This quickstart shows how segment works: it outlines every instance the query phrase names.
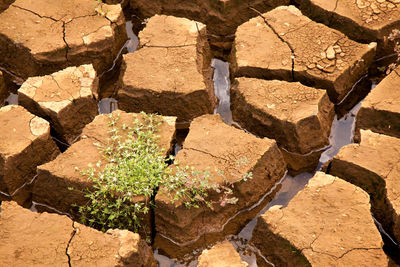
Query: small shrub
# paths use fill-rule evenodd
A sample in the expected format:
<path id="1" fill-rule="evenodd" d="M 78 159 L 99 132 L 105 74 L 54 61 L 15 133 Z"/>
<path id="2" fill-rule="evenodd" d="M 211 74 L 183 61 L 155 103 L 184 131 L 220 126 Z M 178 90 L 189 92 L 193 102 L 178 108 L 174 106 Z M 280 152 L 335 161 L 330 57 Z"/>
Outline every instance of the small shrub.
<path id="1" fill-rule="evenodd" d="M 212 176 L 209 171 L 198 171 L 189 166 L 181 167 L 175 162 L 174 168 L 169 168 L 165 156 L 165 151 L 158 147 L 158 129 L 163 120 L 158 116 L 141 113 L 140 118 L 137 115 L 132 127 L 122 126 L 122 131 L 127 131 L 127 135 L 123 138 L 117 126 L 118 117 L 111 114 L 109 118 L 110 136 L 107 145 L 96 144 L 104 157 L 105 163 L 100 162 L 81 173 L 87 176 L 94 184 L 92 189 L 87 189 L 85 197 L 89 199 L 88 204 L 79 207 L 82 223 L 105 231 L 109 228 L 127 228 L 136 232 L 142 227 L 141 216 L 149 212 L 149 205 L 154 205 L 151 200 L 155 192 L 159 188 L 170 197 L 172 201 L 182 200 L 186 207 L 198 208 L 202 205 L 212 208 L 212 203 L 206 200 L 211 189 L 222 195 L 218 204 L 223 206 L 227 204 L 234 204 L 239 200 L 231 196 L 233 193 L 231 184 L 219 185 L 210 183 Z M 240 177 L 244 180 L 253 178 L 251 173 L 247 173 Z M 239 164 L 247 164 L 247 159 L 242 159 Z M 217 174 L 223 176 L 223 171 L 215 170 Z M 170 156 L 169 160 L 174 159 Z"/>

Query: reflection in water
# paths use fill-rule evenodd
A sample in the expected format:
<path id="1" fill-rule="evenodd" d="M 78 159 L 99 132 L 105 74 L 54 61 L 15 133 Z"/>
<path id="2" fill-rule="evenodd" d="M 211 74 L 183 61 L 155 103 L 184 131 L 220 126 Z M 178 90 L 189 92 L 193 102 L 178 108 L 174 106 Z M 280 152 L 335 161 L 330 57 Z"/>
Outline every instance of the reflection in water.
<path id="1" fill-rule="evenodd" d="M 128 53 L 130 53 L 135 52 L 139 44 L 139 40 L 137 36 L 134 34 L 133 29 L 132 21 L 128 20 L 130 21 L 126 21 L 126 33 L 127 31 L 128 40 L 125 44 L 126 49 L 127 47 Z"/>
<path id="2" fill-rule="evenodd" d="M 6 98 L 4 102 L 4 106 L 11 105 L 18 105 L 18 94 L 10 93 L 10 95 Z"/>
<path id="3" fill-rule="evenodd" d="M 345 116 L 338 120 L 336 114 L 332 124 L 330 138 L 329 136 L 330 144 L 330 148 L 328 149 L 321 155 L 320 162 L 318 169 L 325 163 L 332 159 L 339 151 L 343 146 L 350 144 L 354 142 L 353 138 L 354 138 L 355 129 L 356 117 L 361 107 L 362 100 L 353 107 Z M 373 89 L 377 86 L 373 82 L 371 89 Z"/>
<path id="4" fill-rule="evenodd" d="M 117 109 L 118 109 L 118 102 L 116 99 L 112 98 L 104 98 L 100 100 L 98 104 L 98 110 L 99 114 L 107 114 L 112 112 Z"/>
<path id="5" fill-rule="evenodd" d="M 219 103 L 214 112 L 216 114 L 220 114 L 220 115 L 224 122 L 231 126 L 232 122 L 232 115 L 230 107 L 230 91 L 229 68 L 229 63 L 222 61 L 218 59 L 212 59 L 211 65 L 214 69 L 214 74 L 213 78 L 214 84 L 214 91 L 216 96 L 219 100 Z"/>

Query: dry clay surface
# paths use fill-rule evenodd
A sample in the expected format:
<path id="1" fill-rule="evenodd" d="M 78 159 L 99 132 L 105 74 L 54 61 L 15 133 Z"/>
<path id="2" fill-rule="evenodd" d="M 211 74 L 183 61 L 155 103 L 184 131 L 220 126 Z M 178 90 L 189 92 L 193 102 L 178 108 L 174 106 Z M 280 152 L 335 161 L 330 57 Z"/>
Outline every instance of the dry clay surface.
<path id="1" fill-rule="evenodd" d="M 70 67 L 58 72 L 46 76 L 32 77 L 25 82 L 18 91 L 19 103 L 32 113 L 48 120 L 59 136 L 68 143 L 72 143 L 79 135 L 85 125 L 92 121 L 98 113 L 97 103 L 95 99 L 95 95 L 98 90 L 98 81 L 96 73 L 92 65 L 84 65 L 77 67 Z"/>
<path id="2" fill-rule="evenodd" d="M 309 181 L 305 188 L 296 195 L 289 203 L 287 207 L 273 206 L 263 215 L 259 219 L 253 235 L 252 241 L 256 247 L 260 249 L 261 253 L 278 266 L 387 266 L 388 260 L 382 249 L 383 243 L 378 230 L 375 225 L 370 212 L 369 195 L 361 189 L 341 179 L 317 171 L 315 176 Z"/>
<path id="3" fill-rule="evenodd" d="M 120 5 L 105 5 L 101 8 L 108 12 L 104 15 L 100 15 L 95 11 L 96 4 L 90 0 L 73 0 L 57 1 L 35 0 L 17 0 L 6 10 L 0 14 L 0 66 L 23 78 L 52 73 L 71 65 L 79 65 L 87 63 L 93 63 L 96 70 L 100 73 L 110 67 L 119 50 L 126 41 L 125 22 Z"/>
<path id="4" fill-rule="evenodd" d="M 187 121 L 204 114 L 213 112 L 215 105 L 214 89 L 212 84 L 211 59 L 211 54 L 207 39 L 205 25 L 188 19 L 156 15 L 150 19 L 144 30 L 139 33 L 140 44 L 142 48 L 135 52 L 124 56 L 124 69 L 121 73 L 120 82 L 122 87 L 118 93 L 119 107 L 123 110 L 134 112 L 142 111 L 170 116 L 177 116 L 179 120 Z"/>
<path id="5" fill-rule="evenodd" d="M 400 0 L 338 0 L 334 1 L 314 0 L 294 0 L 300 5 L 300 9 L 307 15 L 316 20 L 322 22 L 343 32 L 351 38 L 363 41 L 374 41 L 378 39 L 382 40 L 389 35 L 392 30 L 400 27 Z"/>
<path id="6" fill-rule="evenodd" d="M 356 125 L 357 129 L 369 129 L 376 132 L 400 138 L 400 66 L 397 69 L 393 70 L 391 74 L 383 79 L 369 94 L 362 103 L 361 109 L 357 115 Z"/>
<path id="7" fill-rule="evenodd" d="M 248 267 L 249 265 L 240 258 L 240 256 L 235 249 L 232 244 L 227 241 L 223 241 L 225 242 L 215 245 L 210 249 L 205 249 L 199 257 L 197 267 Z"/>
<path id="8" fill-rule="evenodd" d="M 314 150 L 323 148 L 329 144 L 329 137 L 331 126 L 334 116 L 334 107 L 327 95 L 324 91 L 302 85 L 299 83 L 292 83 L 274 80 L 269 81 L 251 78 L 237 78 L 235 84 L 231 90 L 232 99 L 231 104 L 233 119 L 246 129 L 259 136 L 275 139 L 280 145 L 291 152 L 302 154 L 306 154 Z"/>
<path id="9" fill-rule="evenodd" d="M 124 230 L 109 230 L 106 234 L 72 221 L 68 217 L 55 214 L 43 213 L 35 213 L 19 206 L 14 202 L 3 202 L 1 206 L 0 219 L 0 237 L 2 241 L 0 245 L 0 265 L 20 267 L 31 266 L 119 266 L 146 267 L 153 267 L 157 266 L 150 247 L 137 234 Z"/>
<path id="10" fill-rule="evenodd" d="M 330 171 L 331 174 L 342 178 L 362 188 L 371 195 L 372 211 L 377 220 L 382 223 L 385 229 L 392 234 L 400 241 L 400 143 L 400 139 L 367 131 L 361 130 L 361 143 L 348 145 L 342 148 L 339 153 L 332 161 Z"/>
<path id="11" fill-rule="evenodd" d="M 336 103 L 343 99 L 355 83 L 367 70 L 375 55 L 376 43 L 366 44 L 361 44 L 351 40 L 339 31 L 331 29 L 324 25 L 312 21 L 304 15 L 294 6 L 282 6 L 252 19 L 238 27 L 232 57 L 234 75 L 256 78 L 279 79 L 291 81 L 300 81 L 311 86 L 326 89 L 332 102 Z"/>
<path id="12" fill-rule="evenodd" d="M 0 136 L 0 191 L 4 193 L 0 197 L 10 196 L 17 201 L 21 205 L 30 198 L 30 192 L 22 187 L 29 185 L 35 177 L 36 171 L 36 166 L 52 160 L 60 152 L 50 136 L 50 126 L 48 122 L 30 113 L 20 106 L 11 105 L 0 108 L 0 123 L 1 127 Z"/>
<path id="13" fill-rule="evenodd" d="M 187 209 L 181 201 L 171 203 L 170 198 L 166 194 L 158 193 L 156 197 L 156 228 L 158 233 L 173 240 L 177 243 L 183 244 L 192 242 L 204 234 L 222 231 L 226 222 L 239 211 L 250 207 L 272 188 L 276 182 L 282 178 L 286 170 L 286 165 L 275 141 L 265 138 L 261 139 L 225 124 L 218 115 L 204 115 L 195 119 L 191 124 L 189 134 L 183 144 L 183 148 L 176 157 L 180 167 L 189 166 L 200 172 L 210 171 L 209 183 L 222 185 L 233 184 L 233 194 L 229 196 L 238 198 L 237 204 L 222 203 L 218 201 L 224 196 L 222 192 L 209 192 L 212 209 L 204 206 L 194 209 Z M 253 175 L 251 179 L 242 180 L 243 176 L 251 171 Z"/>

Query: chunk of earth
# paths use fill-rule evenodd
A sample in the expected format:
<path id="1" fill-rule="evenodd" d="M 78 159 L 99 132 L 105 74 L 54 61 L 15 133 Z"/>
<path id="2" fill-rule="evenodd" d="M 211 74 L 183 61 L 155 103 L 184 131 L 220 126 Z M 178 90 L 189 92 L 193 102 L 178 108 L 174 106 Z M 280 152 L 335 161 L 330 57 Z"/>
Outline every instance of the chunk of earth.
<path id="1" fill-rule="evenodd" d="M 258 219 L 257 225 L 253 233 L 252 243 L 259 249 L 262 255 L 278 266 L 387 266 L 389 260 L 382 250 L 383 242 L 371 216 L 369 198 L 368 194 L 361 189 L 341 179 L 318 171 L 315 176 L 309 181 L 305 188 L 296 195 L 289 203 L 287 207 L 274 206 Z"/>
<path id="2" fill-rule="evenodd" d="M 157 15 L 149 19 L 144 30 L 139 33 L 140 44 L 142 48 L 133 53 L 124 55 L 123 64 L 120 79 L 121 88 L 118 92 L 118 104 L 120 109 L 131 112 L 157 113 L 169 116 L 176 116 L 181 121 L 188 121 L 203 114 L 212 113 L 215 107 L 215 99 L 212 81 L 211 60 L 211 54 L 207 39 L 207 33 L 205 25 L 188 19 Z"/>
<path id="3" fill-rule="evenodd" d="M 19 104 L 23 106 L 32 113 L 48 120 L 60 138 L 68 143 L 73 143 L 79 136 L 85 125 L 92 121 L 98 113 L 97 103 L 95 99 L 98 89 L 98 79 L 95 71 L 91 65 L 84 65 L 77 67 L 70 67 L 50 75 L 28 78 L 18 91 Z"/>
<path id="4" fill-rule="evenodd" d="M 2 241 L 0 245 L 0 265 L 5 266 L 83 266 L 134 266 L 153 267 L 157 266 L 152 250 L 140 236 L 127 230 L 110 230 L 104 233 L 88 227 L 73 221 L 66 216 L 56 214 L 42 213 L 35 213 L 19 206 L 14 202 L 3 202 L 1 206 L 0 219 L 0 237 Z"/>
<path id="5" fill-rule="evenodd" d="M 353 41 L 340 32 L 310 20 L 305 16 L 294 6 L 282 6 L 252 19 L 238 27 L 231 56 L 233 64 L 232 69 L 235 77 L 243 76 L 252 78 L 273 79 L 292 81 L 298 81 L 311 86 L 326 89 L 332 102 L 337 103 L 341 101 L 351 89 L 353 85 L 361 76 L 365 74 L 376 53 L 376 43 L 363 44 Z"/>
<path id="6" fill-rule="evenodd" d="M 0 124 L 3 128 L 0 132 L 0 191 L 4 193 L 0 195 L 0 200 L 6 196 L 8 196 L 4 199 L 13 199 L 22 205 L 28 206 L 31 198 L 30 188 L 35 178 L 37 165 L 43 164 L 55 158 L 60 152 L 50 135 L 50 126 L 48 122 L 30 113 L 21 106 L 11 105 L 0 108 Z"/>
<path id="7" fill-rule="evenodd" d="M 231 188 L 233 194 L 225 195 L 225 191 L 219 191 L 209 190 L 209 201 L 211 208 L 204 205 L 197 208 L 187 208 L 181 200 L 171 203 L 171 196 L 160 190 L 156 197 L 155 222 L 158 240 L 155 245 L 167 253 L 177 253 L 177 251 L 168 252 L 168 248 L 173 245 L 185 246 L 196 242 L 197 247 L 208 243 L 207 238 L 202 238 L 205 234 L 223 231 L 225 225 L 234 215 L 258 202 L 275 184 L 285 174 L 286 165 L 275 141 L 265 138 L 261 139 L 225 124 L 218 115 L 204 115 L 195 119 L 191 124 L 189 133 L 183 145 L 183 149 L 177 154 L 176 159 L 180 167 L 191 166 L 197 171 L 210 173 L 209 178 L 195 177 L 189 177 L 188 183 L 193 179 L 207 179 L 208 183 Z M 237 199 L 233 205 L 228 199 Z M 252 178 L 248 177 L 251 172 Z"/>
<path id="8" fill-rule="evenodd" d="M 67 67 L 92 63 L 98 73 L 102 73 L 112 66 L 114 60 L 126 40 L 125 21 L 120 5 L 108 5 L 100 3 L 96 6 L 92 0 L 76 0 L 54 1 L 39 0 L 35 1 L 25 0 L 16 0 L 0 15 L 0 66 L 17 75 L 24 78 L 49 74 Z"/>
<path id="9" fill-rule="evenodd" d="M 329 173 L 342 178 L 362 188 L 371 195 L 372 212 L 376 218 L 383 226 L 386 231 L 396 237 L 400 241 L 400 153 L 398 149 L 400 146 L 400 139 L 380 134 L 374 133 L 369 130 L 365 131 L 361 129 L 361 144 L 351 144 L 344 147 L 339 151 L 338 155 L 333 158 L 330 165 Z"/>

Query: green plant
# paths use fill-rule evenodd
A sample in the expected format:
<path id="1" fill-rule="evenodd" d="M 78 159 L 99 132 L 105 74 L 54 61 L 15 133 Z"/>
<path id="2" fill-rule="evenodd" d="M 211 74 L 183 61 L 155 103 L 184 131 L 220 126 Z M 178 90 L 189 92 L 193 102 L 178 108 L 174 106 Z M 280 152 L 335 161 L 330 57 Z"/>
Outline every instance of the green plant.
<path id="1" fill-rule="evenodd" d="M 103 155 L 105 163 L 100 162 L 81 172 L 93 182 L 93 188 L 86 190 L 85 196 L 89 200 L 87 204 L 79 207 L 82 223 L 105 231 L 109 228 L 127 228 L 137 232 L 142 226 L 141 217 L 149 212 L 149 206 L 154 204 L 151 200 L 158 188 L 169 196 L 172 201 L 182 200 L 185 206 L 198 208 L 202 205 L 212 208 L 212 203 L 207 200 L 210 190 L 221 193 L 221 197 L 218 201 L 220 205 L 234 204 L 239 200 L 231 196 L 233 192 L 230 184 L 223 185 L 210 183 L 212 176 L 210 171 L 198 171 L 189 166 L 181 167 L 176 161 L 173 168 L 168 166 L 164 150 L 160 149 L 157 143 L 158 139 L 158 129 L 163 119 L 158 116 L 142 113 L 134 120 L 132 128 L 123 124 L 120 130 L 117 126 L 119 117 L 114 115 L 109 116 L 110 137 L 106 145 L 96 144 Z M 244 180 L 250 178 L 252 174 L 248 173 L 243 176 Z M 223 175 L 222 171 L 216 170 L 217 175 Z M 121 130 L 126 133 L 126 136 L 121 134 Z"/>

